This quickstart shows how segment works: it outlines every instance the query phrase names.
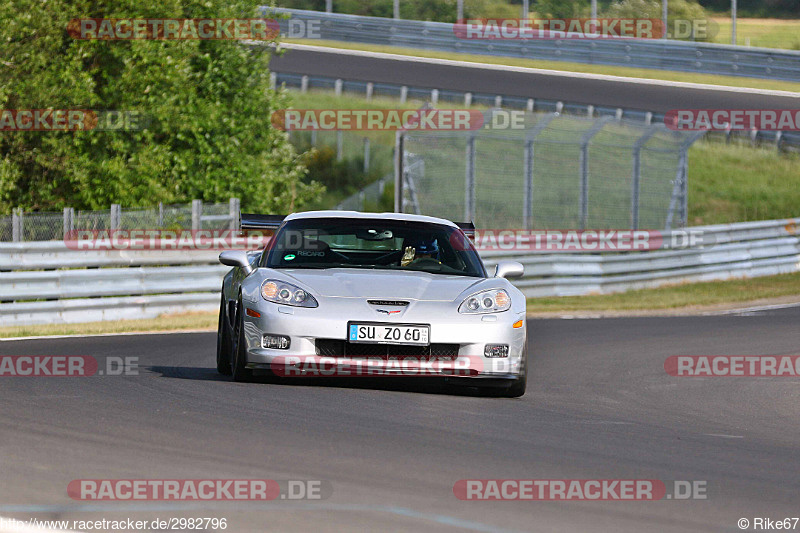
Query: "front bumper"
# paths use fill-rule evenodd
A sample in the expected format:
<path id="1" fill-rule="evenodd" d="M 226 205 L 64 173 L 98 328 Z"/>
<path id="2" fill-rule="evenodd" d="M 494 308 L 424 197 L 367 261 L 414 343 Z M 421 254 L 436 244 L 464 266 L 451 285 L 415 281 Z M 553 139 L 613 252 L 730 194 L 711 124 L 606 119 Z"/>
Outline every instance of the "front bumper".
<path id="1" fill-rule="evenodd" d="M 460 315 L 450 302 L 412 302 L 401 315 L 389 317 L 379 315 L 366 302 L 343 298 L 330 298 L 321 303 L 319 308 L 290 307 L 264 302 L 243 302 L 245 306 L 257 310 L 261 317 L 244 316 L 244 324 L 248 369 L 269 370 L 280 374 L 289 365 L 293 365 L 292 375 L 355 375 L 404 377 L 419 376 L 440 376 L 456 378 L 510 380 L 517 379 L 524 371 L 526 335 L 525 314 L 509 311 L 488 315 Z M 348 321 L 361 322 L 379 322 L 387 324 L 429 324 L 432 351 L 426 354 L 413 345 L 405 353 L 404 346 L 392 345 L 379 357 L 359 352 L 359 357 L 319 350 L 322 346 L 337 342 L 347 346 L 347 325 Z M 261 347 L 264 334 L 282 335 L 290 337 L 289 349 L 272 349 Z M 508 357 L 496 358 L 484 357 L 485 344 L 505 344 L 509 346 Z M 354 367 L 370 370 L 364 373 L 351 373 Z M 523 326 L 514 328 L 513 324 L 520 320 Z M 326 364 L 322 371 L 319 362 Z M 302 369 L 311 367 L 309 373 Z"/>

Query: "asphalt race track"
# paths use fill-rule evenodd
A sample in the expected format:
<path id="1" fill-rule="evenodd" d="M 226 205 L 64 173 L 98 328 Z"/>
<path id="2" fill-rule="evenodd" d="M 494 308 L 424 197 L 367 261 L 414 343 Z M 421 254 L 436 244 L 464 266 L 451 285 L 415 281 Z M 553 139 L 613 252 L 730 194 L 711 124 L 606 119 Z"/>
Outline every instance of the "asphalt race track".
<path id="1" fill-rule="evenodd" d="M 636 80 L 627 81 L 603 79 L 577 78 L 569 73 L 522 72 L 489 70 L 464 66 L 430 64 L 423 61 L 409 61 L 357 55 L 345 50 L 297 47 L 271 59 L 271 68 L 274 72 L 312 75 L 369 82 L 386 83 L 444 90 L 466 91 L 559 101 L 576 104 L 628 108 L 662 113 L 675 109 L 797 109 L 800 99 L 796 96 L 722 90 L 713 88 L 690 88 L 653 82 L 645 84 Z"/>
<path id="2" fill-rule="evenodd" d="M 227 517 L 229 531 L 330 531 L 346 529 L 402 531 L 738 531 L 737 519 L 798 517 L 800 486 L 800 380 L 793 378 L 683 378 L 667 376 L 662 364 L 669 355 L 761 355 L 798 354 L 800 307 L 741 316 L 559 320 L 531 320 L 529 334 L 533 352 L 533 373 L 526 396 L 515 400 L 480 397 L 438 385 L 366 382 L 233 383 L 214 371 L 214 333 L 90 337 L 0 342 L 1 355 L 92 355 L 103 365 L 106 357 L 139 357 L 138 376 L 50 377 L 0 377 L 0 516 L 17 518 L 148 519 L 175 516 Z M 166 502 L 85 502 L 70 500 L 65 489 L 72 479 L 296 479 L 325 481 L 334 491 L 322 501 L 182 503 Z M 459 501 L 452 492 L 456 480 L 467 479 L 643 479 L 708 481 L 706 500 L 614 501 Z"/>

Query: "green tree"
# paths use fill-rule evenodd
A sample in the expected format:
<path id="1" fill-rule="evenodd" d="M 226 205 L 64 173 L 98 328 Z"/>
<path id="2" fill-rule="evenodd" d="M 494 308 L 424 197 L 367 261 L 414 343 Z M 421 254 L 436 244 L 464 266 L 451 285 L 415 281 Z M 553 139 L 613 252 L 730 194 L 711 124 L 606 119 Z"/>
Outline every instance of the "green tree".
<path id="1" fill-rule="evenodd" d="M 140 131 L 0 132 L 0 213 L 18 205 L 30 209 L 51 209 L 66 206 L 88 209 L 107 208 L 111 202 L 126 205 L 151 205 L 159 201 L 184 202 L 194 198 L 218 202 L 237 195 L 247 209 L 285 213 L 302 207 L 304 203 L 319 196 L 322 186 L 302 181 L 305 169 L 285 134 L 269 124 L 272 111 L 287 106 L 285 95 L 269 89 L 269 48 L 253 48 L 236 41 L 180 40 L 138 40 L 122 41 L 74 40 L 66 31 L 71 18 L 257 18 L 257 0 L 163 0 L 157 3 L 124 0 L 13 0 L 0 5 L 0 109 L 85 109 L 138 111 L 150 118 L 147 128 Z"/>

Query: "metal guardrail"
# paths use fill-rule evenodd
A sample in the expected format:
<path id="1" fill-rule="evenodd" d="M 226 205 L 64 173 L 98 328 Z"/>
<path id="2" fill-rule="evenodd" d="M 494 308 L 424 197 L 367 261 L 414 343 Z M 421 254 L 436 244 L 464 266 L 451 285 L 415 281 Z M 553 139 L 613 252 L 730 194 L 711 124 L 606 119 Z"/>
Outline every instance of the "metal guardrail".
<path id="1" fill-rule="evenodd" d="M 800 51 L 795 51 L 705 43 L 656 39 L 547 39 L 479 40 L 458 38 L 453 24 L 445 23 L 362 16 L 282 8 L 261 7 L 266 17 L 272 9 L 301 21 L 319 21 L 319 39 L 466 53 L 558 61 L 622 66 L 793 81 L 800 81 Z M 281 31 L 286 34 L 289 21 L 281 20 Z"/>
<path id="2" fill-rule="evenodd" d="M 227 268 L 216 263 L 216 251 L 82 251 L 70 249 L 61 241 L 0 244 L 0 326 L 145 318 L 187 311 L 213 311 L 218 309 L 221 280 Z M 606 293 L 690 281 L 702 281 L 770 275 L 800 271 L 800 218 L 690 228 L 715 244 L 701 247 L 643 252 L 593 254 L 547 254 L 528 252 L 482 252 L 487 268 L 492 268 L 500 259 L 514 259 L 526 265 L 526 275 L 514 283 L 530 297 Z"/>
<path id="3" fill-rule="evenodd" d="M 693 232 L 702 232 L 705 241 L 714 243 L 701 247 L 643 252 L 596 254 L 543 254 L 503 252 L 482 252 L 486 268 L 493 267 L 499 260 L 508 259 L 519 261 L 525 265 L 525 277 L 514 282 L 528 297 L 583 295 L 595 293 L 607 293 L 686 282 L 722 280 L 738 277 L 752 277 L 780 274 L 800 271 L 800 218 L 782 220 L 753 222 L 690 228 Z"/>

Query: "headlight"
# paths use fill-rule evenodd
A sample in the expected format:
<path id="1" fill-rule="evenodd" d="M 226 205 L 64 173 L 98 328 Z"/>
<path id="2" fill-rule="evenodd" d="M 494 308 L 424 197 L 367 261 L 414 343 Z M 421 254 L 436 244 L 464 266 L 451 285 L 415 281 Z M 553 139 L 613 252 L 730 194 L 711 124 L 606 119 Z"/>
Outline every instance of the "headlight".
<path id="1" fill-rule="evenodd" d="M 308 293 L 304 290 L 292 284 L 276 280 L 267 280 L 262 283 L 261 290 L 262 297 L 266 300 L 274 303 L 287 305 L 313 308 L 318 307 L 318 302 Z"/>
<path id="2" fill-rule="evenodd" d="M 462 302 L 459 308 L 459 313 L 475 313 L 475 314 L 507 311 L 510 307 L 511 302 L 509 296 L 505 290 L 498 290 L 494 289 L 480 292 L 470 296 Z"/>

